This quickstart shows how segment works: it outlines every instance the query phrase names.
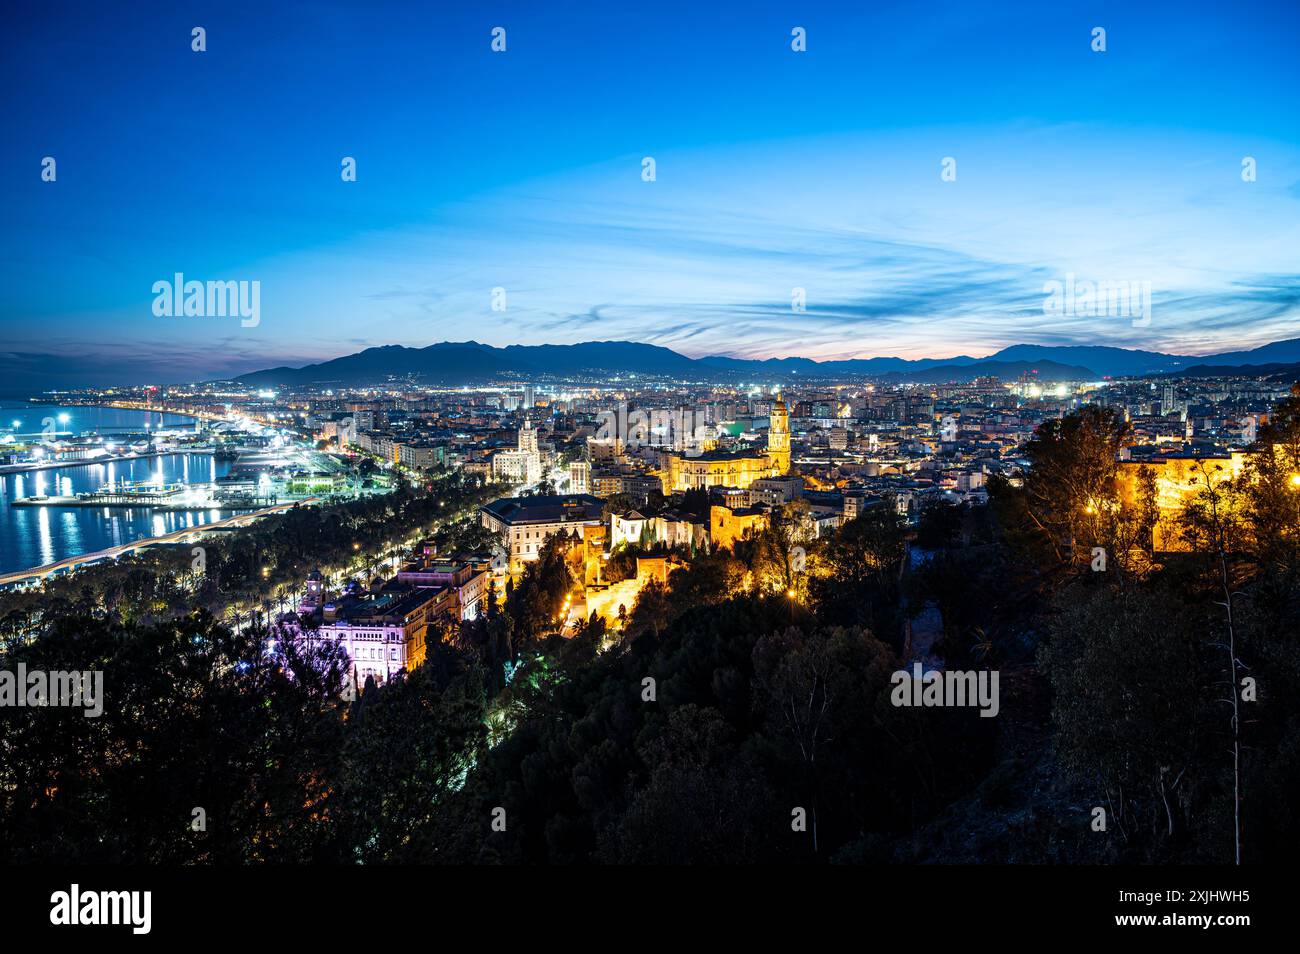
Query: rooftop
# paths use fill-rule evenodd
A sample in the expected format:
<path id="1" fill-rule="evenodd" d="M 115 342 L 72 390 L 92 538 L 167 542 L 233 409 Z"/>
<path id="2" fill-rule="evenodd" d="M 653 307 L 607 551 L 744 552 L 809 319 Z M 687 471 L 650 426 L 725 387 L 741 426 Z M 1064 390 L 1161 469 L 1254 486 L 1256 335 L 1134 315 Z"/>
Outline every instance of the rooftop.
<path id="1" fill-rule="evenodd" d="M 510 525 L 556 523 L 567 521 L 588 521 L 601 519 L 603 503 L 600 499 L 589 494 L 570 494 L 501 498 L 484 506 L 483 511 Z"/>

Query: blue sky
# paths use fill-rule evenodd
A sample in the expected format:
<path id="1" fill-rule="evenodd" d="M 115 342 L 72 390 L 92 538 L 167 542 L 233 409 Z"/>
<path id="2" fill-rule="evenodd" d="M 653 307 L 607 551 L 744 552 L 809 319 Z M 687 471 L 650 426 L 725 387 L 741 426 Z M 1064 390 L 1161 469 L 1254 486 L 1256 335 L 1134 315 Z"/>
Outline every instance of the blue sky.
<path id="1" fill-rule="evenodd" d="M 846 356 L 986 354 L 1012 343 L 1095 344 L 1206 354 L 1300 335 L 1300 3 L 548 3 L 137 3 L 128 7 L 18 0 L 0 42 L 4 143 L 0 150 L 0 351 L 24 352 L 23 366 L 77 369 L 85 376 L 189 380 L 327 358 L 369 345 L 474 339 L 496 345 L 623 338 L 666 345 L 687 354 Z M 193 280 L 259 280 L 262 320 L 154 317 L 152 285 L 178 272 Z M 1044 283 L 1065 278 L 1152 283 L 1152 321 L 1043 315 Z M 340 180 L 341 157 L 356 157 L 358 181 Z M 56 157 L 58 181 L 41 182 L 42 157 Z M 207 52 L 191 51 L 191 27 L 207 29 Z M 790 50 L 794 26 L 807 29 L 807 52 Z M 506 52 L 491 52 L 492 27 L 506 28 Z M 1089 48 L 1095 26 L 1106 28 L 1106 53 Z M 1256 159 L 1257 181 L 1241 181 L 1244 156 Z M 790 310 L 793 288 L 806 289 L 806 312 Z M 943 158 L 956 158 L 956 181 L 941 181 Z M 656 159 L 656 182 L 641 180 L 644 156 Z M 491 310 L 494 287 L 506 288 L 506 311 Z"/>

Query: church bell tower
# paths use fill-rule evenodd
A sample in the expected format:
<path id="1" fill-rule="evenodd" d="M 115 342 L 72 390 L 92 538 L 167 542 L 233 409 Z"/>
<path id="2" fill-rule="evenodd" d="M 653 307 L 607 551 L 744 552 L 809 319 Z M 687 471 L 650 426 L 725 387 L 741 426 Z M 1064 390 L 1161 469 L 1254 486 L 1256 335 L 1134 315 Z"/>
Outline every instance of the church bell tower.
<path id="1" fill-rule="evenodd" d="M 771 476 L 781 476 L 788 472 L 791 465 L 789 423 L 787 408 L 779 391 L 770 411 L 766 454 L 771 470 Z"/>

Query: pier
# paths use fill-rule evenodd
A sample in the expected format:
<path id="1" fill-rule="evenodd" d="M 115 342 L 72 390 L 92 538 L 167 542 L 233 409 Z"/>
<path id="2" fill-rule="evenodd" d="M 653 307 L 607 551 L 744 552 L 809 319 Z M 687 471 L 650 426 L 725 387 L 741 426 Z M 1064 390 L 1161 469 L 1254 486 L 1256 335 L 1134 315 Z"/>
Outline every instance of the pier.
<path id="1" fill-rule="evenodd" d="M 255 495 L 223 495 L 219 493 L 220 485 L 215 483 L 203 484 L 132 482 L 125 481 L 103 486 L 100 490 L 69 495 L 35 495 L 11 501 L 11 507 L 31 507 L 150 508 L 165 511 L 222 510 L 254 510 L 279 503 L 274 495 L 259 497 Z"/>
<path id="2" fill-rule="evenodd" d="M 50 460 L 17 464 L 8 464 L 0 465 L 0 476 L 18 474 L 99 464 L 103 465 L 168 456 L 188 454 L 211 455 L 214 450 L 210 447 L 185 447 L 172 450 L 152 451 L 146 453 L 118 455 L 74 460 Z"/>

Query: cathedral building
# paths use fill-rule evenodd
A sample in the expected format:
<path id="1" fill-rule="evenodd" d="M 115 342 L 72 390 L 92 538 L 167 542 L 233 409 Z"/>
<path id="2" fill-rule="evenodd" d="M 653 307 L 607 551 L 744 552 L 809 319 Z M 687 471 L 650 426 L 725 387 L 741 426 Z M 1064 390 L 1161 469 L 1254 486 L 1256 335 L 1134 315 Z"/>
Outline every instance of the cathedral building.
<path id="1" fill-rule="evenodd" d="M 767 448 L 763 451 L 750 450 L 734 451 L 713 450 L 695 456 L 673 453 L 664 454 L 664 482 L 667 493 L 721 486 L 745 489 L 758 480 L 783 476 L 791 469 L 789 418 L 787 406 L 778 394 L 770 412 Z"/>

